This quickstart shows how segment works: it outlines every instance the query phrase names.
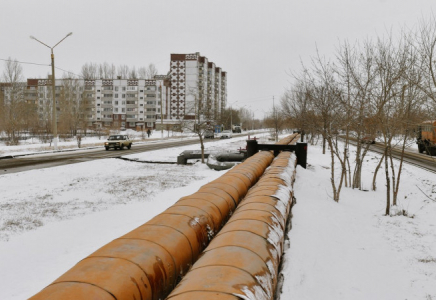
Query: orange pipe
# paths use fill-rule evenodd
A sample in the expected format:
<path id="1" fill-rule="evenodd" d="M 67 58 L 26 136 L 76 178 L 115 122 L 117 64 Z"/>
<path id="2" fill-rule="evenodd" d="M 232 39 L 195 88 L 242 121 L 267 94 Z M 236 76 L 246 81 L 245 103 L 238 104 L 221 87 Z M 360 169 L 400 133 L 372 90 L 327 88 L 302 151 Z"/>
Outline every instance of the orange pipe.
<path id="1" fill-rule="evenodd" d="M 284 236 L 287 219 L 292 205 L 292 187 L 294 179 L 296 159 L 294 154 L 282 152 L 274 161 L 254 187 L 249 190 L 246 196 L 241 202 L 228 222 L 211 242 L 197 262 L 167 298 L 171 300 L 196 299 L 236 299 L 253 299 L 262 300 L 273 299 L 277 283 L 278 269 L 283 250 Z"/>
<path id="2" fill-rule="evenodd" d="M 162 299 L 172 290 L 194 263 L 213 237 L 230 217 L 242 198 L 247 195 L 248 189 L 254 185 L 273 161 L 273 153 L 264 150 L 249 158 L 243 163 L 238 165 L 219 178 L 203 186 L 196 193 L 182 198 L 162 213 L 136 229 L 102 247 L 81 261 L 47 287 L 30 299 L 34 300 L 81 299 L 143 299 Z M 250 280 L 250 276 L 245 272 L 235 270 L 225 273 L 228 279 L 244 278 Z M 261 270 L 265 268 L 261 261 L 257 261 L 252 270 Z M 240 217 L 245 216 L 245 210 L 249 211 L 249 205 L 237 212 Z M 218 245 L 226 234 L 222 234 L 214 240 L 214 245 Z M 218 299 L 238 299 L 228 295 L 219 295 Z M 259 219 L 267 219 L 271 216 L 263 212 L 264 216 L 259 215 Z M 194 297 L 201 298 L 202 293 L 193 292 Z M 269 253 L 264 251 L 262 258 L 267 259 Z M 258 235 L 253 234 L 252 239 L 261 239 Z M 257 282 L 252 278 L 252 285 Z M 225 281 L 218 283 L 222 286 Z"/>

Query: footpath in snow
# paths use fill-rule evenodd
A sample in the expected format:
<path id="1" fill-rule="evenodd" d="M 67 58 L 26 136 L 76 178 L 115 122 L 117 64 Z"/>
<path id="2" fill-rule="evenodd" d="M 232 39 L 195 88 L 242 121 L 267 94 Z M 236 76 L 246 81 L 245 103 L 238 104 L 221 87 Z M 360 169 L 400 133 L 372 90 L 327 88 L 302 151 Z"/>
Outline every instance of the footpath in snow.
<path id="1" fill-rule="evenodd" d="M 289 234 L 290 247 L 285 254 L 284 283 L 282 299 L 351 299 L 355 300 L 380 299 L 398 300 L 403 299 L 436 299 L 436 174 L 405 164 L 401 182 L 398 209 L 407 211 L 410 216 L 385 216 L 386 192 L 384 170 L 380 170 L 377 179 L 377 191 L 361 191 L 348 188 L 342 189 L 339 203 L 334 202 L 331 196 L 330 171 L 330 154 L 323 155 L 319 146 L 309 146 L 308 169 L 297 168 L 297 178 L 294 186 L 297 203 L 293 208 L 292 229 Z M 379 155 L 371 153 L 365 158 L 363 181 L 365 189 L 370 190 L 370 186 Z M 426 193 L 432 200 L 422 193 L 420 189 Z"/>

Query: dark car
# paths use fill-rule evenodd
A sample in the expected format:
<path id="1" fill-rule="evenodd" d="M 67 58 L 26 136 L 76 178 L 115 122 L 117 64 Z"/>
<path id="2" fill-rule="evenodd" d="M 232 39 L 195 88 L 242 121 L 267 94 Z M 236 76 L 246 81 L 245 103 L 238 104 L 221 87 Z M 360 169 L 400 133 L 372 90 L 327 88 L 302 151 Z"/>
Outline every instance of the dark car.
<path id="1" fill-rule="evenodd" d="M 366 136 L 362 138 L 361 143 L 364 144 L 375 144 L 375 137 L 371 136 Z"/>

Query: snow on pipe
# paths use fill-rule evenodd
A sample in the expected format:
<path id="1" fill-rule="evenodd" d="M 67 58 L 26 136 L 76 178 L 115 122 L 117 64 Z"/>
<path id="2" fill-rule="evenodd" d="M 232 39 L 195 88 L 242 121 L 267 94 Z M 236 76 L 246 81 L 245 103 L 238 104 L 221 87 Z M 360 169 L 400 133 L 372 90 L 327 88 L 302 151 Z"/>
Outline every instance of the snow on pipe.
<path id="1" fill-rule="evenodd" d="M 201 187 L 196 193 L 182 198 L 172 206 L 146 223 L 123 236 L 105 245 L 78 263 L 48 286 L 30 299 L 34 300 L 77 299 L 143 299 L 163 299 L 176 285 L 193 264 L 215 234 L 221 229 L 250 187 L 254 185 L 273 160 L 273 154 L 268 151 L 263 151 L 248 159 L 219 178 Z"/>
<path id="2" fill-rule="evenodd" d="M 284 234 L 287 220 L 293 200 L 292 191 L 295 173 L 296 158 L 295 154 L 288 152 L 281 152 L 253 188 L 251 188 L 227 223 L 212 241 L 192 268 L 166 299 L 171 300 L 204 299 L 228 299 L 265 300 L 273 299 L 276 288 L 278 269 L 283 249 Z"/>

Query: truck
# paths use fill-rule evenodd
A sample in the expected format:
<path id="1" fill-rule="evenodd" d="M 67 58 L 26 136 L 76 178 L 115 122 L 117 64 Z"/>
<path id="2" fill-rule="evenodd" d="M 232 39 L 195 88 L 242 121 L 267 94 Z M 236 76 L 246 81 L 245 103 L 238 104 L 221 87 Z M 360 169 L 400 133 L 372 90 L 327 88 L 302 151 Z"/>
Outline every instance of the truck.
<path id="1" fill-rule="evenodd" d="M 419 153 L 423 153 L 425 151 L 427 154 L 432 156 L 436 156 L 436 120 L 430 120 L 422 122 L 418 125 L 417 136 L 417 140 L 416 142 L 418 146 L 418 149 Z"/>
<path id="2" fill-rule="evenodd" d="M 234 124 L 233 126 L 232 124 L 232 132 L 235 133 L 240 133 L 242 132 L 241 127 L 241 125 Z"/>

